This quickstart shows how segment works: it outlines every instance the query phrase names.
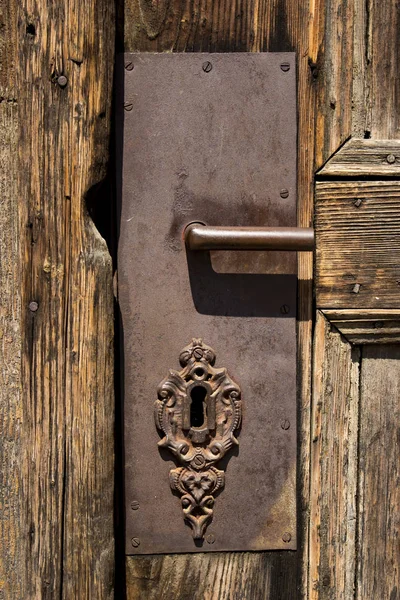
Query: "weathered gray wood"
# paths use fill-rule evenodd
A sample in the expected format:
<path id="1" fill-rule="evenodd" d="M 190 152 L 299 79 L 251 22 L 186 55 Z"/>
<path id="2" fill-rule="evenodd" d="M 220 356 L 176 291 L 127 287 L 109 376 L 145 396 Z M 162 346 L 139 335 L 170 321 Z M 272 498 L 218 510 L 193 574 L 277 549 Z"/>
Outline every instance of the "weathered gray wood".
<path id="1" fill-rule="evenodd" d="M 328 161 L 317 173 L 317 177 L 325 176 L 334 177 L 384 177 L 398 177 L 400 174 L 400 140 L 382 140 L 362 139 L 352 138 L 343 145 Z"/>
<path id="2" fill-rule="evenodd" d="M 357 599 L 378 598 L 393 600 L 398 598 L 400 587 L 400 576 L 399 572 L 400 556 L 399 538 L 400 534 L 399 508 L 400 504 L 399 469 L 399 443 L 398 439 L 400 412 L 399 398 L 400 394 L 400 348 L 397 344 L 385 346 L 366 346 L 362 353 L 361 383 L 359 469 L 358 565 L 357 576 Z"/>
<path id="3" fill-rule="evenodd" d="M 348 600 L 353 597 L 356 562 L 356 526 L 358 423 L 359 350 L 351 347 L 338 332 L 331 331 L 330 322 L 318 311 L 314 342 L 314 358 L 311 466 L 310 506 L 311 535 L 310 552 L 310 581 L 309 598 L 319 600 Z"/>
<path id="4" fill-rule="evenodd" d="M 21 337 L 21 279 L 19 225 L 18 218 L 17 167 L 15 159 L 18 147 L 18 108 L 15 96 L 15 75 L 13 46 L 16 42 L 15 19 L 15 7 L 12 2 L 0 2 L 0 204 L 0 407 L 0 598 L 23 598 L 23 576 L 21 572 L 21 557 L 25 557 L 28 540 L 27 536 L 21 536 L 21 521 L 24 511 L 24 501 L 19 491 L 21 484 L 21 465 L 23 457 L 22 431 L 23 421 L 23 400 L 20 363 L 22 342 Z"/>
<path id="5" fill-rule="evenodd" d="M 327 309 L 322 311 L 329 320 L 340 332 L 347 340 L 353 344 L 384 344 L 400 342 L 400 311 L 397 309 L 360 309 L 356 310 L 348 309 L 337 310 Z"/>

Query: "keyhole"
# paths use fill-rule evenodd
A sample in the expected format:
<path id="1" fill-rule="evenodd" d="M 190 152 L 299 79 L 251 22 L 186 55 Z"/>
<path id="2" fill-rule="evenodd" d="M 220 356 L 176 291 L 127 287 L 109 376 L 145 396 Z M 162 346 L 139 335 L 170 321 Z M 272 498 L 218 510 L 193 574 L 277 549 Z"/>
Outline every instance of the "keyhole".
<path id="1" fill-rule="evenodd" d="M 190 394 L 191 395 L 190 418 L 190 423 L 191 427 L 199 427 L 203 426 L 204 422 L 204 401 L 207 394 L 207 390 L 202 386 L 198 385 L 193 387 Z"/>

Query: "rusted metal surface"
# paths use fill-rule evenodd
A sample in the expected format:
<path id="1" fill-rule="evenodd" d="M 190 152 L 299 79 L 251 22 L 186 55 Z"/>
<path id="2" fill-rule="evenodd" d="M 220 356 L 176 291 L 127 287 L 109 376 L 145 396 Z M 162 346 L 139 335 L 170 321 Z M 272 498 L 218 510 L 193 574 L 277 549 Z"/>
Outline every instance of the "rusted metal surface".
<path id="1" fill-rule="evenodd" d="M 216 356 L 215 351 L 200 339 L 195 339 L 180 352 L 179 361 L 183 369 L 179 372 L 171 369 L 158 388 L 158 398 L 155 403 L 155 418 L 157 429 L 165 435 L 158 443 L 159 448 L 167 448 L 181 466 L 170 470 L 170 485 L 172 490 L 180 494 L 185 521 L 191 526 L 194 540 L 203 540 L 206 529 L 213 517 L 214 498 L 216 493 L 224 489 L 225 481 L 225 472 L 215 467 L 232 447 L 240 444 L 235 436 L 241 424 L 242 403 L 240 387 L 230 378 L 226 368 L 214 368 Z"/>
<path id="2" fill-rule="evenodd" d="M 183 233 L 188 250 L 276 250 L 299 251 L 312 251 L 315 245 L 314 229 L 310 228 L 293 228 L 229 227 L 208 227 L 198 223 L 188 225 Z"/>
<path id="3" fill-rule="evenodd" d="M 128 54 L 120 58 L 122 81 L 118 101 L 119 112 L 118 133 L 121 180 L 121 203 L 119 249 L 119 294 L 123 331 L 125 447 L 126 549 L 128 554 L 237 550 L 296 549 L 296 254 L 292 252 L 229 251 L 211 252 L 186 250 L 182 230 L 192 221 L 214 226 L 241 227 L 296 227 L 296 106 L 295 63 L 294 54 L 239 54 Z M 241 430 L 235 435 L 239 442 L 218 462 L 218 469 L 225 472 L 225 490 L 216 494 L 213 514 L 204 539 L 194 539 L 182 516 L 180 494 L 170 492 L 169 471 L 180 466 L 171 453 L 157 446 L 160 436 L 154 424 L 153 412 L 159 385 L 171 369 L 178 372 L 180 351 L 195 337 L 214 349 L 218 361 L 241 388 L 243 414 Z M 127 61 L 134 66 L 130 70 L 123 68 Z"/>

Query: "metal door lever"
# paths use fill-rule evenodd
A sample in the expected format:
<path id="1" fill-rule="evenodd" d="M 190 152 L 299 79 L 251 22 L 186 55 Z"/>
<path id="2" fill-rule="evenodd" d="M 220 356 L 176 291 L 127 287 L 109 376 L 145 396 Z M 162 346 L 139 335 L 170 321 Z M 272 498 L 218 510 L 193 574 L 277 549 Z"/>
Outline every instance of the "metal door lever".
<path id="1" fill-rule="evenodd" d="M 260 227 L 237 227 L 207 226 L 200 223 L 192 223 L 185 228 L 184 233 L 185 243 L 190 250 L 263 250 L 298 251 L 312 251 L 315 245 L 314 228 L 280 227 L 276 228 Z"/>

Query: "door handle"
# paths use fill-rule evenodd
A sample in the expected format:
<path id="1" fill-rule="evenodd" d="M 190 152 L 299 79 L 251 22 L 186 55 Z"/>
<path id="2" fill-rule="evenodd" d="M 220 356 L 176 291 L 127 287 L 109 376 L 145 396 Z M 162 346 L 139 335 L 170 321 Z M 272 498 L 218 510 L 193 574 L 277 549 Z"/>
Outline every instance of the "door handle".
<path id="1" fill-rule="evenodd" d="M 312 251 L 315 246 L 314 228 L 286 227 L 271 228 L 267 227 L 237 227 L 209 226 L 199 223 L 191 223 L 184 229 L 184 238 L 187 248 L 194 251 L 203 250 L 259 250 L 302 251 Z"/>

